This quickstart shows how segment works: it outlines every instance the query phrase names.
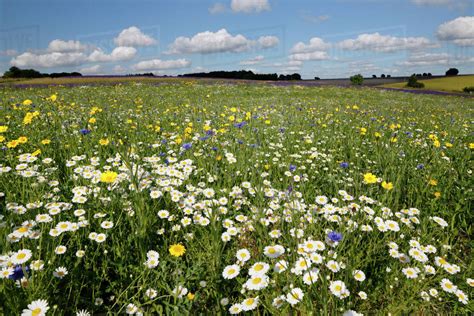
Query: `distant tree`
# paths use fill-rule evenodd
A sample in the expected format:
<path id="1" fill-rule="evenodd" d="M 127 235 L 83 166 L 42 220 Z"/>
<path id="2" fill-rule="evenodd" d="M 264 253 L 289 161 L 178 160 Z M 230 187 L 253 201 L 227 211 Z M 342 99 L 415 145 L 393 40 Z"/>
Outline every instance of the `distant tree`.
<path id="1" fill-rule="evenodd" d="M 426 74 L 429 76 L 427 77 L 432 77 L 432 74 L 430 73 Z"/>
<path id="2" fill-rule="evenodd" d="M 39 78 L 45 76 L 45 74 L 41 74 L 41 73 L 33 69 L 21 69 L 17 67 L 14 66 L 4 73 L 3 77 L 6 78 Z"/>
<path id="3" fill-rule="evenodd" d="M 416 73 L 416 77 L 422 77 L 422 74 L 418 73 L 417 75 Z"/>
<path id="4" fill-rule="evenodd" d="M 351 75 L 350 80 L 353 85 L 362 85 L 362 84 L 364 80 L 363 76 L 361 74 L 357 74 L 357 75 L 352 76 Z"/>
<path id="5" fill-rule="evenodd" d="M 391 78 L 391 74 L 390 76 L 388 73 L 387 78 Z"/>
<path id="6" fill-rule="evenodd" d="M 423 88 L 424 86 L 424 84 L 420 82 L 417 81 L 417 76 L 413 75 L 409 77 L 408 82 L 406 86 L 408 87 L 417 88 Z"/>
<path id="7" fill-rule="evenodd" d="M 385 78 L 387 76 L 385 74 L 381 74 L 381 78 Z"/>
<path id="8" fill-rule="evenodd" d="M 427 77 L 429 75 L 427 73 L 423 73 L 422 75 L 423 77 Z"/>
<path id="9" fill-rule="evenodd" d="M 320 77 L 314 77 L 314 80 L 320 80 Z"/>
<path id="10" fill-rule="evenodd" d="M 451 69 L 447 70 L 445 74 L 447 75 L 445 76 L 454 76 L 458 75 L 459 71 L 457 68 L 449 68 Z"/>
<path id="11" fill-rule="evenodd" d="M 377 77 L 374 73 L 372 76 L 373 79 L 377 78 Z"/>

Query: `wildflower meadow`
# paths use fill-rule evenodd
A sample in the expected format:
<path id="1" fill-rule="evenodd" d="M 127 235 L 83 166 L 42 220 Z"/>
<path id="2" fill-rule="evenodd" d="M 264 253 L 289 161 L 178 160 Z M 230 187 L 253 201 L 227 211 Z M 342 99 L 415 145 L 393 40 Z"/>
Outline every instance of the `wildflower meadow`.
<path id="1" fill-rule="evenodd" d="M 0 93 L 0 314 L 9 315 L 187 315 L 271 314 L 280 315 L 466 315 L 474 313 L 472 299 L 474 282 L 473 243 L 473 121 L 474 99 L 455 96 L 420 95 L 365 88 L 312 87 L 200 81 L 182 79 L 150 84 L 130 83 L 106 86 L 3 88 Z"/>

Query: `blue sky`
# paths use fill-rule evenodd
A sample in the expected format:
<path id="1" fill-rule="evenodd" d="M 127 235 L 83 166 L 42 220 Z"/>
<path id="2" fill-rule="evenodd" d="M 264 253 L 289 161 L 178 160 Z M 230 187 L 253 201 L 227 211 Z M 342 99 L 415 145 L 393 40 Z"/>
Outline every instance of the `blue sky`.
<path id="1" fill-rule="evenodd" d="M 468 0 L 332 0 L 313 1 L 283 0 L 232 0 L 210 1 L 186 0 L 115 0 L 76 1 L 68 0 L 43 1 L 39 0 L 0 0 L 0 71 L 4 71 L 13 65 L 23 68 L 34 68 L 45 72 L 66 71 L 79 71 L 89 74 L 120 74 L 146 72 L 171 75 L 199 71 L 250 69 L 262 73 L 300 73 L 305 79 L 317 76 L 324 78 L 346 77 L 359 72 L 367 76 L 374 74 L 406 75 L 415 72 L 443 73 L 450 67 L 457 67 L 461 73 L 474 73 L 474 31 L 473 2 Z"/>

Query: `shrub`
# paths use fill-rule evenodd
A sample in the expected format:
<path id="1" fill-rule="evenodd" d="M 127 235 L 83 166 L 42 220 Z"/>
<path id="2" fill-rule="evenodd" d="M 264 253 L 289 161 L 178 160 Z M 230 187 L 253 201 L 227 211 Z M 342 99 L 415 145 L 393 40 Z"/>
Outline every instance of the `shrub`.
<path id="1" fill-rule="evenodd" d="M 451 68 L 445 73 L 447 77 L 448 76 L 454 76 L 458 75 L 459 71 L 457 68 Z"/>
<path id="2" fill-rule="evenodd" d="M 466 86 L 468 87 L 464 87 L 463 90 L 465 93 L 474 93 L 474 86 Z"/>
<path id="3" fill-rule="evenodd" d="M 362 75 L 360 74 L 356 74 L 358 75 L 351 76 L 350 79 L 351 83 L 355 85 L 362 85 L 364 79 Z"/>
<path id="4" fill-rule="evenodd" d="M 417 81 L 417 79 L 416 75 L 413 75 L 409 77 L 408 82 L 406 86 L 408 87 L 417 88 L 423 88 L 424 86 L 424 84 L 420 82 Z"/>

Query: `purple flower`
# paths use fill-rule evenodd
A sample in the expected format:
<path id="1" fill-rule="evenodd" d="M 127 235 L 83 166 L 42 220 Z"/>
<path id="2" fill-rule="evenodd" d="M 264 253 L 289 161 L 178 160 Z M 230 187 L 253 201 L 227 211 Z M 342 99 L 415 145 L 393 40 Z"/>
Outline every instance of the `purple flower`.
<path id="1" fill-rule="evenodd" d="M 333 231 L 332 231 L 328 233 L 328 237 L 331 241 L 336 242 L 337 242 L 341 241 L 343 236 L 341 235 L 343 234 Z"/>
<path id="2" fill-rule="evenodd" d="M 425 169 L 424 168 L 424 164 L 418 164 L 416 168 L 419 170 Z"/>
<path id="3" fill-rule="evenodd" d="M 239 123 L 236 123 L 235 122 L 234 127 L 241 128 L 247 124 L 245 121 L 243 121 Z"/>
<path id="4" fill-rule="evenodd" d="M 13 274 L 9 276 L 9 278 L 14 280 L 15 281 L 19 280 L 24 277 L 24 270 L 26 271 L 27 273 L 29 270 L 29 266 L 25 266 L 25 267 L 23 271 L 23 267 L 21 265 L 17 265 L 14 267 L 14 271 Z"/>
<path id="5" fill-rule="evenodd" d="M 84 128 L 85 129 L 81 129 L 80 132 L 82 135 L 86 135 L 92 132 L 91 131 L 91 130 Z"/>
<path id="6" fill-rule="evenodd" d="M 182 147 L 184 150 L 188 150 L 191 149 L 192 145 L 192 143 L 184 143 Z"/>
<path id="7" fill-rule="evenodd" d="M 347 162 L 341 162 L 340 165 L 341 168 L 348 168 L 349 167 L 349 163 Z"/>
<path id="8" fill-rule="evenodd" d="M 294 165 L 290 164 L 289 169 L 292 173 L 293 172 L 298 168 Z"/>

